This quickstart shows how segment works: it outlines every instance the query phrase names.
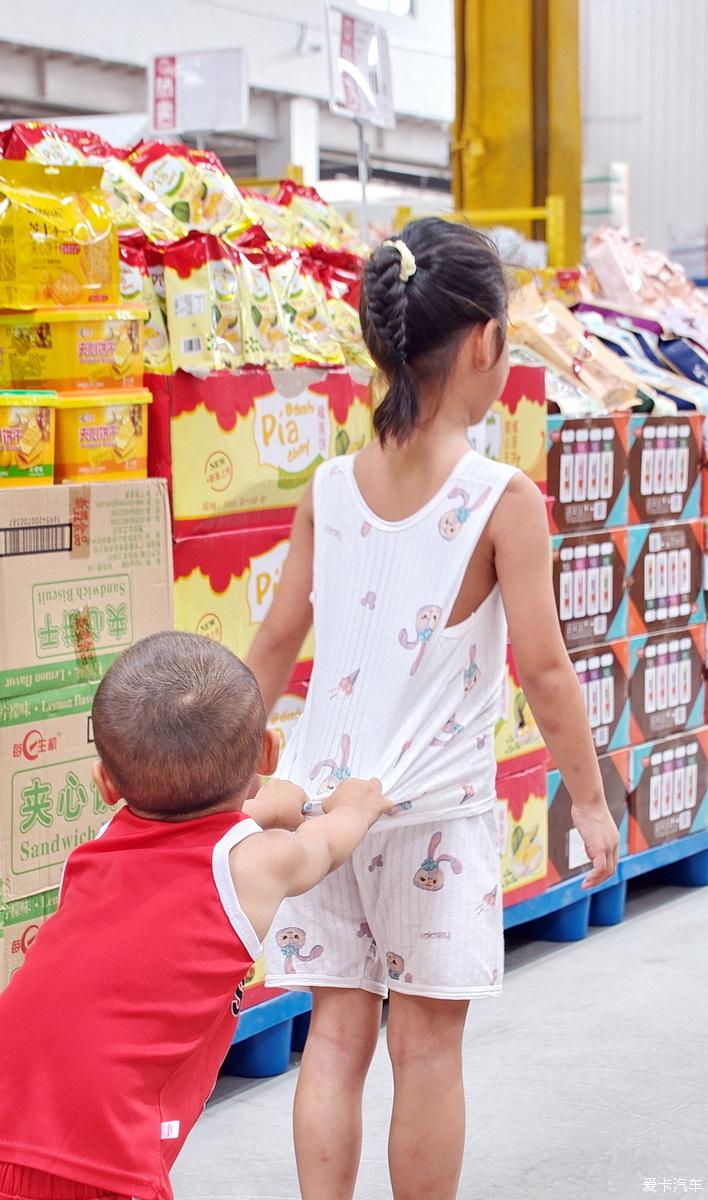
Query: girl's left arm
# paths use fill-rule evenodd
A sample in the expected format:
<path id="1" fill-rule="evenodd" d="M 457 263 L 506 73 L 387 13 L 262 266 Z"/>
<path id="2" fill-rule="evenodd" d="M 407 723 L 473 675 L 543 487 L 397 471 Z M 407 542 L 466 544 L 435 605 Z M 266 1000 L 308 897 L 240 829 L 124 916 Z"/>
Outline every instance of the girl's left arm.
<path id="1" fill-rule="evenodd" d="M 290 538 L 290 548 L 271 607 L 252 644 L 246 660 L 259 685 L 267 712 L 271 711 L 287 685 L 296 659 L 312 624 L 312 609 L 310 599 L 313 583 L 313 506 L 311 486 L 303 498 L 297 512 Z"/>

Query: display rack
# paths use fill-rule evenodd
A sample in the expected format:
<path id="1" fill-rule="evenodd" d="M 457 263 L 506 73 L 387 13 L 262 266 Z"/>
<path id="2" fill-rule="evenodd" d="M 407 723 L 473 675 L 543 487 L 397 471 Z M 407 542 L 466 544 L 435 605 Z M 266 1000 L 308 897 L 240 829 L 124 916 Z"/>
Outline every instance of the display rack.
<path id="1" fill-rule="evenodd" d="M 676 841 L 652 848 L 621 860 L 615 875 L 590 893 L 582 889 L 583 876 L 559 883 L 540 895 L 510 906 L 504 910 L 504 926 L 532 939 L 562 942 L 576 941 L 586 937 L 589 926 L 608 926 L 620 923 L 624 919 L 628 880 L 651 874 L 655 883 L 691 887 L 708 886 L 708 834 L 706 830 Z M 288 992 L 247 1009 L 241 1015 L 233 1044 L 223 1068 L 225 1073 L 250 1078 L 260 1078 L 280 1074 L 288 1069 L 291 1052 L 303 1049 L 309 1025 L 311 997 L 309 992 Z"/>

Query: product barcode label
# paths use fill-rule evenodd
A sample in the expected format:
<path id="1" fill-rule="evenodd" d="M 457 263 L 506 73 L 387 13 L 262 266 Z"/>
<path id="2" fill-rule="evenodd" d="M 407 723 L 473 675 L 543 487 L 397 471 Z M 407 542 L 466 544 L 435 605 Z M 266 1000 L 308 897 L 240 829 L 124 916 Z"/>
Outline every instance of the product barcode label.
<path id="1" fill-rule="evenodd" d="M 185 355 L 201 354 L 203 347 L 203 341 L 201 337 L 193 337 L 191 338 L 183 338 L 181 344 L 182 354 Z"/>
<path id="2" fill-rule="evenodd" d="M 593 506 L 593 519 L 596 521 L 602 521 L 606 520 L 607 514 L 607 502 L 604 500 L 597 500 Z"/>
<path id="3" fill-rule="evenodd" d="M 201 316 L 205 311 L 206 295 L 204 291 L 186 293 L 176 296 L 174 304 L 176 317 L 181 318 L 196 316 Z"/>
<path id="4" fill-rule="evenodd" d="M 597 615 L 593 621 L 593 634 L 596 636 L 602 636 L 606 634 L 608 625 L 607 618 L 605 615 Z"/>
<path id="5" fill-rule="evenodd" d="M 5 557 L 67 551 L 71 550 L 72 536 L 71 524 L 62 524 L 16 528 L 0 528 L 0 557 Z"/>

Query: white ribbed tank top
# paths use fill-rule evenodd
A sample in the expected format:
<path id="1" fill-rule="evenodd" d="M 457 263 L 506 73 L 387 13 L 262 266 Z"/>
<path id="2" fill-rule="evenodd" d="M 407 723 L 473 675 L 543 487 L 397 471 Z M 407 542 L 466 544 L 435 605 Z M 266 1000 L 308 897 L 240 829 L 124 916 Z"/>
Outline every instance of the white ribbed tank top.
<path id="1" fill-rule="evenodd" d="M 314 540 L 313 603 L 316 652 L 315 664 L 304 712 L 284 752 L 278 774 L 302 786 L 310 797 L 309 810 L 317 811 L 324 796 L 348 777 L 378 777 L 396 806 L 392 815 L 402 825 L 480 813 L 493 806 L 495 795 L 494 727 L 499 715 L 507 631 L 499 587 L 495 587 L 475 613 L 452 629 L 446 626 L 472 554 L 499 499 L 516 471 L 469 451 L 436 495 L 421 509 L 402 521 L 388 522 L 379 518 L 366 504 L 354 477 L 355 456 L 333 459 L 318 467 L 314 484 Z"/>

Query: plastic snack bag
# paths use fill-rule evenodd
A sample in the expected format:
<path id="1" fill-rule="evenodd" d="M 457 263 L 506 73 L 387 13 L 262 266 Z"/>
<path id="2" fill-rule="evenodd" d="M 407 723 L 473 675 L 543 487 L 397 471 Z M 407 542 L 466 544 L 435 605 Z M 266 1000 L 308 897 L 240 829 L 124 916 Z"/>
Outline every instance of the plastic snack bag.
<path id="1" fill-rule="evenodd" d="M 122 303 L 133 305 L 138 304 L 148 309 L 144 332 L 144 365 L 146 371 L 161 374 L 170 374 L 172 369 L 165 316 L 160 305 L 148 269 L 142 237 L 136 237 L 120 239 L 120 286 Z"/>
<path id="2" fill-rule="evenodd" d="M 106 202 L 100 191 L 101 170 L 89 167 L 49 167 L 32 163 L 2 160 L 0 164 L 0 307 L 23 309 L 56 305 L 84 305 L 88 303 L 117 304 L 119 299 L 117 234 Z"/>
<path id="3" fill-rule="evenodd" d="M 244 357 L 246 363 L 274 368 L 285 368 L 291 365 L 290 345 L 282 323 L 269 272 L 266 256 L 262 251 L 251 250 L 240 252 L 241 278 L 242 288 L 241 293 Z"/>
<path id="4" fill-rule="evenodd" d="M 281 320 L 287 336 L 293 362 L 333 366 L 344 365 L 344 356 L 332 330 L 326 295 L 323 286 L 307 268 L 300 252 L 295 250 L 287 254 L 272 254 L 270 274 Z"/>
<path id="5" fill-rule="evenodd" d="M 91 131 L 67 128 L 56 125 L 39 122 L 14 123 L 6 133 L 6 140 L 3 151 L 3 158 L 14 160 L 23 160 L 57 166 L 99 165 L 110 157 L 121 156 L 121 152 Z"/>
<path id="6" fill-rule="evenodd" d="M 154 242 L 170 242 L 178 240 L 187 234 L 188 226 L 178 219 L 152 188 L 148 186 L 129 163 L 118 158 L 112 157 L 103 162 L 102 190 L 108 202 L 118 229 L 127 232 L 140 231 Z"/>
<path id="7" fill-rule="evenodd" d="M 240 230 L 252 223 L 245 213 L 243 199 L 238 189 L 216 155 L 211 152 L 191 150 L 184 146 L 155 142 L 140 142 L 130 154 L 130 162 L 144 182 L 170 210 L 174 217 L 188 228 L 206 232 L 221 233 L 228 229 Z"/>
<path id="8" fill-rule="evenodd" d="M 298 247 L 305 248 L 318 242 L 321 232 L 317 226 L 285 205 L 263 196 L 249 193 L 244 196 L 245 210 L 254 222 L 260 224 L 265 230 L 270 241 L 274 246 L 286 249 Z"/>
<path id="9" fill-rule="evenodd" d="M 314 189 L 287 180 L 282 182 L 276 198 L 278 203 L 288 207 L 310 227 L 314 226 L 317 231 L 316 241 L 305 241 L 307 245 L 319 243 L 334 249 L 348 249 L 356 253 L 365 253 L 366 248 L 356 231 L 338 212 L 333 206 L 327 204 Z"/>
<path id="10" fill-rule="evenodd" d="M 233 179 L 226 171 L 216 154 L 210 151 L 189 150 L 189 157 L 199 174 L 202 185 L 201 217 L 199 227 L 202 231 L 223 234 L 227 229 L 233 233 L 244 229 L 254 223 L 247 214 L 243 198 Z"/>
<path id="11" fill-rule="evenodd" d="M 212 235 L 193 232 L 186 239 L 165 249 L 164 257 L 168 324 L 173 367 L 201 376 L 218 369 L 236 370 L 244 362 L 241 308 L 240 266 L 239 253 Z"/>

